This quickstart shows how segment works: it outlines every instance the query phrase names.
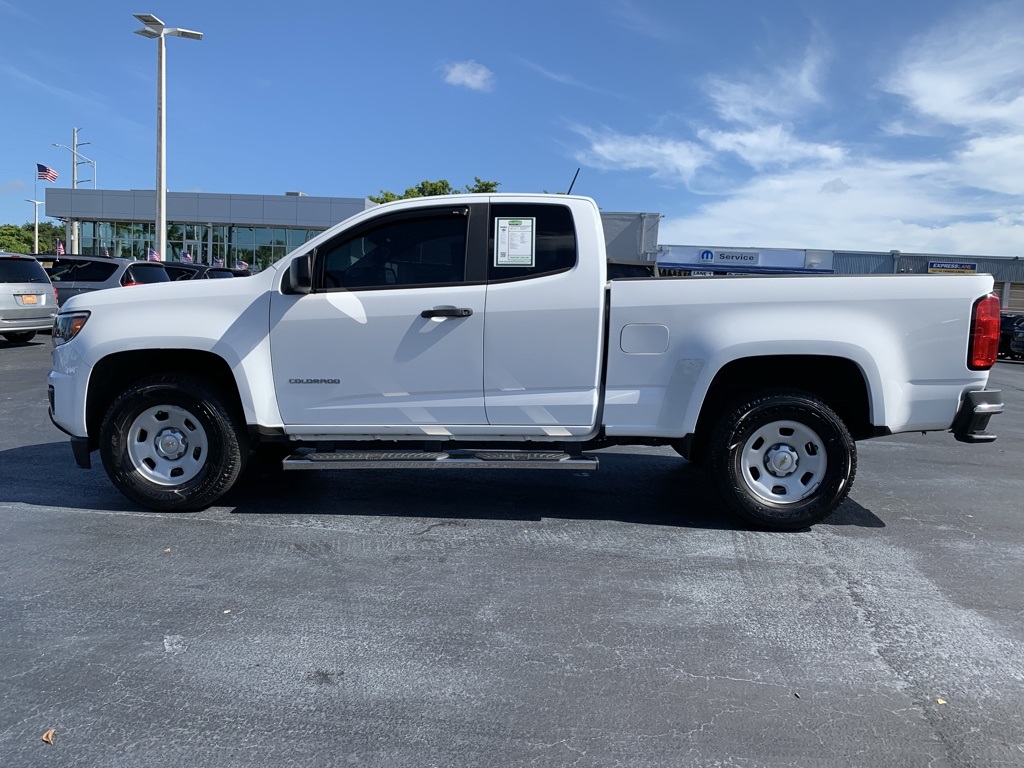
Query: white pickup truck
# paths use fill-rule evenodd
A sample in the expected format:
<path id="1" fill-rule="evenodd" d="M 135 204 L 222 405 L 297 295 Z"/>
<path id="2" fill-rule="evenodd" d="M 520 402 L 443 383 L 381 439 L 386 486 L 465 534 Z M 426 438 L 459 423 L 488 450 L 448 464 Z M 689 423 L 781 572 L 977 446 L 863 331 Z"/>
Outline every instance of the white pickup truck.
<path id="1" fill-rule="evenodd" d="M 51 419 L 70 437 L 76 462 L 87 469 L 97 448 L 112 482 L 132 500 L 156 510 L 196 510 L 212 504 L 233 486 L 253 453 L 276 454 L 284 469 L 338 468 L 596 468 L 592 450 L 614 445 L 668 445 L 707 470 L 727 506 L 752 525 L 779 530 L 807 527 L 832 512 L 847 496 L 856 471 L 855 440 L 912 431 L 950 431 L 963 442 L 986 442 L 989 417 L 1002 411 L 1000 392 L 985 388 L 998 348 L 999 306 L 988 275 L 802 276 L 608 279 L 600 211 L 592 199 L 576 196 L 479 194 L 397 201 L 364 211 L 328 230 L 254 277 L 115 288 L 68 300 L 55 321 L 49 391 Z"/>

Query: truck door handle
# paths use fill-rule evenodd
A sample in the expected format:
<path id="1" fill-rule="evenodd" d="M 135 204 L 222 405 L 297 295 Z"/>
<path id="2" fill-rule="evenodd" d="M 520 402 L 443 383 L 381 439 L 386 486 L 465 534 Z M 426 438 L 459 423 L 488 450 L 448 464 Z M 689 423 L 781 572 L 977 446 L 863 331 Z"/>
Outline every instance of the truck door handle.
<path id="1" fill-rule="evenodd" d="M 420 315 L 423 318 L 452 317 L 467 317 L 473 314 L 472 308 L 463 308 L 445 307 L 443 308 L 436 308 L 422 311 Z"/>

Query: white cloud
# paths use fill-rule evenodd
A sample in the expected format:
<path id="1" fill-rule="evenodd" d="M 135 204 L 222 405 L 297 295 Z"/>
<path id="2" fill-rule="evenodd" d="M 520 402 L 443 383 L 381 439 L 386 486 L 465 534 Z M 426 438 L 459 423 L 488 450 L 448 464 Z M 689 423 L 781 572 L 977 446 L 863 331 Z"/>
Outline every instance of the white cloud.
<path id="1" fill-rule="evenodd" d="M 949 164 L 942 162 L 871 162 L 841 166 L 841 176 L 831 176 L 813 168 L 757 177 L 728 197 L 703 205 L 695 212 L 679 215 L 667 214 L 660 228 L 660 242 L 676 244 L 810 248 L 846 250 L 965 253 L 988 255 L 1019 255 L 1024 248 L 1024 217 L 1013 201 L 996 195 L 978 195 L 967 199 L 948 185 Z"/>
<path id="2" fill-rule="evenodd" d="M 938 27 L 910 42 L 897 70 L 883 82 L 889 92 L 905 97 L 915 112 L 946 124 L 978 129 L 991 124 L 1020 127 L 1024 122 L 1024 70 L 1020 65 L 1024 42 L 1024 18 L 1018 1 L 981 8 L 973 6 L 964 15 Z"/>
<path id="3" fill-rule="evenodd" d="M 450 85 L 466 87 L 476 91 L 487 92 L 493 90 L 495 79 L 493 72 L 485 66 L 480 64 L 473 60 L 445 63 L 442 67 L 444 74 L 444 81 Z"/>
<path id="4" fill-rule="evenodd" d="M 621 0 L 618 4 L 611 7 L 611 11 L 626 29 L 647 37 L 657 40 L 671 40 L 676 33 L 665 22 L 664 18 L 657 18 L 641 10 L 628 0 Z"/>
<path id="5" fill-rule="evenodd" d="M 534 62 L 524 59 L 519 59 L 523 64 L 551 81 L 567 86 L 580 88 L 595 93 L 608 93 L 601 89 L 579 80 L 573 76 L 565 73 L 551 71 Z"/>
<path id="6" fill-rule="evenodd" d="M 576 154 L 576 159 L 582 163 L 594 167 L 611 170 L 646 170 L 651 172 L 654 176 L 689 181 L 697 169 L 709 161 L 710 155 L 696 143 L 644 135 L 630 136 L 607 130 L 599 132 L 578 126 L 573 129 L 589 142 L 589 148 Z"/>
<path id="7" fill-rule="evenodd" d="M 959 181 L 976 188 L 1020 196 L 1024 191 L 1024 134 L 1018 133 L 1009 135 L 980 137 L 969 141 L 964 149 L 956 154 L 950 173 Z"/>
<path id="8" fill-rule="evenodd" d="M 805 161 L 834 164 L 844 160 L 845 151 L 839 146 L 805 142 L 794 137 L 791 130 L 786 126 L 775 124 L 743 132 L 721 131 L 705 129 L 699 131 L 698 135 L 709 147 L 718 152 L 733 152 L 755 169 L 761 170 L 768 167 L 789 165 Z"/>
<path id="9" fill-rule="evenodd" d="M 801 61 L 787 67 L 775 67 L 771 71 L 750 76 L 744 80 L 731 80 L 719 77 L 710 77 L 703 88 L 715 104 L 715 110 L 722 120 L 751 126 L 757 125 L 766 120 L 789 119 L 800 115 L 811 106 L 822 104 L 824 100 L 820 91 L 820 83 L 825 71 L 827 62 L 821 43 L 812 43 Z"/>
<path id="10" fill-rule="evenodd" d="M 844 182 L 839 176 L 824 183 L 819 191 L 824 193 L 841 194 L 853 188 Z"/>
<path id="11" fill-rule="evenodd" d="M 22 19 L 32 19 L 29 15 L 21 9 L 14 6 L 4 0 L 0 0 L 0 12 Z"/>
<path id="12" fill-rule="evenodd" d="M 576 159 L 602 169 L 639 170 L 663 180 L 681 182 L 690 188 L 676 205 L 662 203 L 661 243 L 780 247 L 991 255 L 1024 254 L 1024 70 L 1019 64 L 1024 46 L 1024 17 L 1017 4 L 999 4 L 942 24 L 907 42 L 892 75 L 882 81 L 882 89 L 905 99 L 906 112 L 880 116 L 872 141 L 808 140 L 799 134 L 803 126 L 842 121 L 841 104 L 830 105 L 823 79 L 827 64 L 822 45 L 812 44 L 801 61 L 738 80 L 711 76 L 705 86 L 715 112 L 680 135 L 678 121 L 659 123 L 659 130 L 634 136 L 607 129 L 574 128 L 588 143 Z M 694 197 L 697 181 L 702 188 L 725 192 L 714 197 Z M 867 88 L 865 104 L 876 96 Z M 746 167 L 728 161 L 739 157 Z"/>

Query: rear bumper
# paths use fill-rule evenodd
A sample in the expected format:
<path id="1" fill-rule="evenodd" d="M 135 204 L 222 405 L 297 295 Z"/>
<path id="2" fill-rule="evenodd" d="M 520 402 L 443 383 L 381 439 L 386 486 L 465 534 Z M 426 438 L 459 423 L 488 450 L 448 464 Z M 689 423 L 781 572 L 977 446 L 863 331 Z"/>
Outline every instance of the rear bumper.
<path id="1" fill-rule="evenodd" d="M 986 389 L 967 392 L 954 419 L 951 430 L 958 441 L 969 443 L 978 443 L 991 442 L 997 439 L 997 435 L 986 432 L 991 416 L 1003 413 L 1004 407 L 1000 390 L 992 390 Z"/>
<path id="2" fill-rule="evenodd" d="M 48 315 L 29 317 L 0 317 L 0 333 L 10 333 L 32 331 L 38 332 L 49 331 L 52 327 L 56 311 L 55 310 Z"/>

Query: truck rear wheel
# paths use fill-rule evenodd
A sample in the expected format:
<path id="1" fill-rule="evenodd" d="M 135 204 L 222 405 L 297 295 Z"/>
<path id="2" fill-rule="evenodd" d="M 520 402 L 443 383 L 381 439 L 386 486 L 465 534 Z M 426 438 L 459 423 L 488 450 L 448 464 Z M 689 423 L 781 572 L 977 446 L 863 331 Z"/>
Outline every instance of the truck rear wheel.
<path id="1" fill-rule="evenodd" d="M 2 334 L 7 341 L 11 343 L 26 343 L 32 340 L 36 335 L 36 331 L 24 331 L 22 332 L 10 332 Z"/>
<path id="2" fill-rule="evenodd" d="M 837 508 L 847 496 L 856 472 L 856 446 L 841 418 L 824 403 L 808 393 L 791 390 L 775 390 L 758 395 L 727 412 L 713 432 L 710 443 L 708 467 L 725 502 L 740 517 L 758 527 L 771 530 L 793 530 L 807 527 L 823 519 Z"/>
<path id="3" fill-rule="evenodd" d="M 152 376 L 135 383 L 114 400 L 106 413 L 101 430 L 100 452 L 105 470 L 117 488 L 129 498 L 150 509 L 184 511 L 204 509 L 226 493 L 241 474 L 248 452 L 247 432 L 223 395 L 199 378 L 169 374 Z"/>

